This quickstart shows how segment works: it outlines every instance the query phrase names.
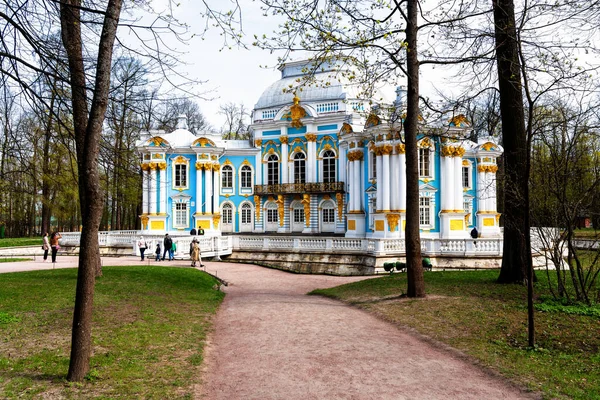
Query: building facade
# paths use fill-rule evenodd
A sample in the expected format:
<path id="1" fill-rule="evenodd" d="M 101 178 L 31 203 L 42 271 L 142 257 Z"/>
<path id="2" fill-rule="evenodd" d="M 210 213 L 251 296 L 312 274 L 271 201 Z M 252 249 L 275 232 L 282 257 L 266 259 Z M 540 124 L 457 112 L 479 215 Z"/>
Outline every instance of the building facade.
<path id="1" fill-rule="evenodd" d="M 234 233 L 338 234 L 348 237 L 403 238 L 406 212 L 405 150 L 401 125 L 403 90 L 397 89 L 396 99 L 388 104 L 362 98 L 360 91 L 336 65 L 325 66 L 303 87 L 290 91 L 303 80 L 308 62 L 294 62 L 281 66 L 282 77 L 264 91 L 255 106 L 252 117 L 252 139 L 245 141 L 222 140 L 218 133 L 203 133 L 196 136 L 187 130 L 185 118 L 181 117 L 177 129 L 169 133 L 156 131 L 143 134 L 138 144 L 143 174 L 143 200 L 142 229 L 153 233 L 180 231 L 202 228 L 207 236 Z M 467 237 L 475 225 L 482 237 L 500 237 L 499 216 L 496 207 L 496 184 L 497 160 L 503 149 L 490 137 L 476 143 L 467 139 L 471 133 L 469 122 L 460 114 L 434 126 L 422 122 L 419 135 L 420 225 L 422 236 L 442 239 Z"/>

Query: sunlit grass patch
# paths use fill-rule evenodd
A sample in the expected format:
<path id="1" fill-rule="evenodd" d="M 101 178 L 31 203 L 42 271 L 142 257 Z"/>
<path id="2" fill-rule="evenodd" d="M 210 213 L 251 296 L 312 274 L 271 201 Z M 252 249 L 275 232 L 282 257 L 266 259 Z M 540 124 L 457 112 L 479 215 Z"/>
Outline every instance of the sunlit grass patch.
<path id="1" fill-rule="evenodd" d="M 103 267 L 104 275 L 97 280 L 94 304 L 93 329 L 93 354 L 91 360 L 91 370 L 82 384 L 69 384 L 65 380 L 68 367 L 73 306 L 77 269 L 64 269 L 0 275 L 0 343 L 0 398 L 38 398 L 42 397 L 77 398 L 184 398 L 192 396 L 192 385 L 197 383 L 205 338 L 212 325 L 212 317 L 225 294 L 212 289 L 216 281 L 211 277 L 194 269 L 135 266 L 131 267 Z"/>

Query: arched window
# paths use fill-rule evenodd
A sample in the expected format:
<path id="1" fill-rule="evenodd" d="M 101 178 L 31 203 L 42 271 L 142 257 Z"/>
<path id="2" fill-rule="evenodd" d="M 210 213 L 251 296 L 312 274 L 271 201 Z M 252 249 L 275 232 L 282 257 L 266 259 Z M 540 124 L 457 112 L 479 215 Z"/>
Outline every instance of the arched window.
<path id="1" fill-rule="evenodd" d="M 240 172 L 241 188 L 244 189 L 250 189 L 252 186 L 252 170 L 250 166 L 246 165 L 243 165 Z"/>
<path id="2" fill-rule="evenodd" d="M 334 204 L 330 201 L 328 201 L 323 204 L 322 209 L 322 223 L 325 224 L 331 224 L 335 223 L 335 211 Z"/>
<path id="3" fill-rule="evenodd" d="M 227 165 L 222 168 L 221 178 L 222 176 L 222 188 L 225 189 L 232 189 L 233 187 L 233 169 L 231 166 Z"/>
<path id="4" fill-rule="evenodd" d="M 279 160 L 277 155 L 273 154 L 268 157 L 267 164 L 267 184 L 272 185 L 279 184 Z"/>
<path id="5" fill-rule="evenodd" d="M 244 203 L 241 208 L 241 216 L 242 224 L 251 224 L 252 222 L 252 208 L 249 203 Z"/>
<path id="6" fill-rule="evenodd" d="M 233 208 L 231 204 L 229 203 L 225 203 L 222 208 L 222 220 L 224 224 L 231 224 L 232 222 L 232 218 L 233 214 L 232 210 Z"/>
<path id="7" fill-rule="evenodd" d="M 294 155 L 294 183 L 305 183 L 306 179 L 306 165 L 305 154 L 299 152 Z"/>
<path id="8" fill-rule="evenodd" d="M 323 153 L 323 182 L 327 183 L 336 182 L 336 163 L 335 154 L 332 150 L 328 150 Z"/>

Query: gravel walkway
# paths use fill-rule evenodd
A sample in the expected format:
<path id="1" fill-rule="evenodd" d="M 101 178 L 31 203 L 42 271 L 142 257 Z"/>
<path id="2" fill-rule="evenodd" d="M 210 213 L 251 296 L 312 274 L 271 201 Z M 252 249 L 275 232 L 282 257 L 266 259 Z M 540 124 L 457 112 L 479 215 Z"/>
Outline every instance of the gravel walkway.
<path id="1" fill-rule="evenodd" d="M 230 282 L 225 300 L 217 314 L 215 328 L 208 345 L 202 387 L 197 388 L 197 397 L 203 399 L 303 399 L 525 399 L 533 396 L 522 392 L 499 379 L 466 362 L 451 352 L 438 349 L 412 335 L 357 309 L 326 298 L 304 295 L 312 289 L 329 287 L 366 278 L 299 275 L 255 266 L 225 263 L 213 265 L 220 277 Z"/>
<path id="2" fill-rule="evenodd" d="M 305 295 L 313 289 L 330 287 L 367 278 L 363 277 L 339 277 L 316 275 L 299 275 L 251 265 L 205 262 L 208 271 L 228 281 L 231 285 L 223 288 L 228 293 L 216 316 L 215 327 L 207 345 L 203 375 L 204 385 L 196 387 L 196 398 L 207 400 L 332 399 L 526 399 L 535 397 L 524 393 L 463 360 L 453 352 L 441 350 L 403 331 L 360 310 L 326 298 Z M 31 261 L 0 264 L 0 273 L 53 268 L 52 263 L 42 263 L 39 257 Z M 140 265 L 138 257 L 103 258 L 103 265 Z M 76 268 L 78 257 L 60 256 L 55 268 Z M 169 262 L 146 261 L 147 264 L 188 267 L 188 260 Z"/>

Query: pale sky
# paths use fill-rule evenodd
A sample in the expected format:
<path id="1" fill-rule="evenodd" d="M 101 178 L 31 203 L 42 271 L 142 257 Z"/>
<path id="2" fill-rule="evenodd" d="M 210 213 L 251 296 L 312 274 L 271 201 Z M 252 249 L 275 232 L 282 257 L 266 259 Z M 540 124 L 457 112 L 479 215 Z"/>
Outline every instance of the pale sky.
<path id="1" fill-rule="evenodd" d="M 245 36 L 244 40 L 248 43 L 249 50 L 241 48 L 222 49 L 223 41 L 218 28 L 211 28 L 203 40 L 199 37 L 194 38 L 188 46 L 179 48 L 188 53 L 184 56 L 186 65 L 181 68 L 190 78 L 210 81 L 205 85 L 206 89 L 215 89 L 212 95 L 216 99 L 208 101 L 197 100 L 203 114 L 217 131 L 223 125 L 224 119 L 218 112 L 220 105 L 231 102 L 238 104 L 243 103 L 248 111 L 252 110 L 259 97 L 268 86 L 280 78 L 280 72 L 275 67 L 277 63 L 277 55 L 250 46 L 255 34 L 269 33 L 278 26 L 273 19 L 263 17 L 256 2 L 242 1 L 243 25 Z M 204 28 L 204 22 L 199 18 L 200 7 L 197 1 L 187 0 L 181 2 L 176 16 L 189 24 L 192 30 L 198 32 Z M 228 6 L 228 1 L 215 1 L 214 6 L 224 8 Z M 271 68 L 260 68 L 261 64 Z"/>

